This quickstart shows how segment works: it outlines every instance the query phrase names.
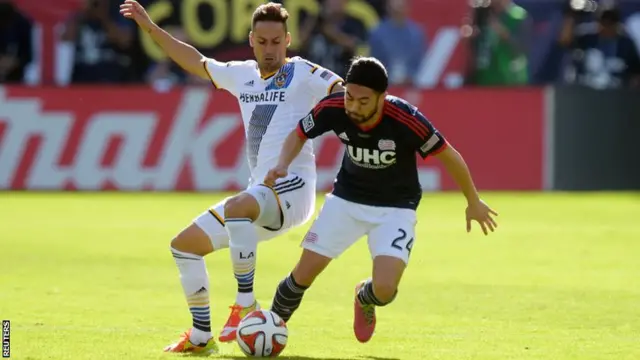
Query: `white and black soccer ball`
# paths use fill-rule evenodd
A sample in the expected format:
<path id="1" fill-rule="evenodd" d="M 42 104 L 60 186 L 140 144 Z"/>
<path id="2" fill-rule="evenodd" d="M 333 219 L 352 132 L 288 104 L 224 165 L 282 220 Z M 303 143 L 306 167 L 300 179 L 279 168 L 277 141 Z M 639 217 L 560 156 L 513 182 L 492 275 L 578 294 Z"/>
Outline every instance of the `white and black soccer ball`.
<path id="1" fill-rule="evenodd" d="M 288 335 L 288 331 L 285 322 L 276 314 L 268 310 L 255 310 L 246 315 L 241 321 L 237 329 L 236 338 L 238 344 L 243 353 L 250 357 L 277 357 L 284 349 L 287 343 Z"/>

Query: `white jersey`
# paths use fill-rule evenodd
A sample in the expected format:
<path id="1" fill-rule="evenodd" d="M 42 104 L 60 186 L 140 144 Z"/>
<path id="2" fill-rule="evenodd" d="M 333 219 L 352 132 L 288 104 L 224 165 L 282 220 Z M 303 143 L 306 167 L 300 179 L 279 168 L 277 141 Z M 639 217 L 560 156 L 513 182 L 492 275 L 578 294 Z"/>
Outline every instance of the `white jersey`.
<path id="1" fill-rule="evenodd" d="M 255 60 L 242 61 L 220 62 L 213 59 L 207 59 L 205 67 L 215 87 L 227 90 L 238 99 L 245 130 L 247 152 L 252 184 L 261 182 L 268 171 L 277 164 L 283 143 L 286 137 L 320 100 L 329 94 L 342 79 L 333 72 L 299 57 L 293 57 L 275 73 L 262 78 Z M 306 142 L 298 157 L 292 163 L 289 170 L 316 182 L 315 158 L 311 142 Z"/>

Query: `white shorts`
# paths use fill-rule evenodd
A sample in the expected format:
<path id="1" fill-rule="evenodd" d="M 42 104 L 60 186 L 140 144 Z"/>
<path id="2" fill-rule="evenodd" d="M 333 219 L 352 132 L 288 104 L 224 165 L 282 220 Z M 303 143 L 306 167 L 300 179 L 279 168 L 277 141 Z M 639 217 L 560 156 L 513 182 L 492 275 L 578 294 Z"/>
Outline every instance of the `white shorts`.
<path id="1" fill-rule="evenodd" d="M 273 188 L 262 185 L 249 186 L 244 192 L 249 194 L 255 198 L 260 206 L 260 216 L 254 223 L 257 228 L 259 241 L 269 240 L 307 222 L 312 216 L 315 210 L 316 188 L 315 180 L 306 180 L 302 177 L 294 174 L 278 180 Z M 193 222 L 208 235 L 215 251 L 229 246 L 229 238 L 224 226 L 224 206 L 229 196 L 199 215 Z"/>
<path id="2" fill-rule="evenodd" d="M 382 255 L 390 256 L 402 259 L 407 265 L 414 242 L 416 219 L 416 211 L 411 209 L 369 206 L 348 201 L 329 193 L 318 216 L 302 242 L 302 247 L 319 254 L 331 258 L 336 258 L 345 251 L 361 237 L 367 234 L 370 253 L 372 258 Z"/>

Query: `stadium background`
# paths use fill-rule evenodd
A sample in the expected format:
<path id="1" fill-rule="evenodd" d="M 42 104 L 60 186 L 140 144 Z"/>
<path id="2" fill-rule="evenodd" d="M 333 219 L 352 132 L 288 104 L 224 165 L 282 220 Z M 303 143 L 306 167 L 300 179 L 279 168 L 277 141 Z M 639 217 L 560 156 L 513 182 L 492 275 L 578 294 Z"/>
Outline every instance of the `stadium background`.
<path id="1" fill-rule="evenodd" d="M 566 61 L 575 51 L 557 45 L 561 33 L 570 18 L 590 27 L 597 14 L 568 10 L 566 0 L 514 0 L 528 12 L 527 81 L 487 84 L 473 80 L 473 65 L 479 61 L 477 37 L 467 37 L 470 27 L 486 31 L 486 8 L 470 7 L 467 0 L 408 0 L 410 17 L 426 34 L 420 64 L 406 82 L 394 85 L 391 92 L 416 103 L 466 157 L 484 200 L 499 212 L 499 229 L 485 239 L 477 227 L 465 234 L 463 198 L 435 159 L 420 163 L 420 178 L 426 194 L 419 210 L 415 245 L 395 303 L 379 311 L 377 334 L 364 346 L 354 341 L 351 326 L 354 284 L 371 274 L 367 243 L 361 240 L 325 271 L 309 291 L 289 328 L 291 336 L 282 358 L 304 360 L 489 359 L 638 360 L 640 325 L 640 229 L 637 218 L 640 213 L 640 148 L 635 142 L 640 132 L 640 93 L 636 85 L 602 89 L 570 82 L 564 77 Z M 5 26 L 7 0 L 0 0 L 0 190 L 0 296 L 0 318 L 11 321 L 10 355 L 17 359 L 166 359 L 160 351 L 191 322 L 169 246 L 172 237 L 197 214 L 245 185 L 248 177 L 241 120 L 233 97 L 173 70 L 173 78 L 153 78 L 154 70 L 166 65 L 154 45 L 117 14 L 118 1 L 112 1 L 109 20 L 134 32 L 121 76 L 98 70 L 91 74 L 100 80 L 74 79 L 74 44 L 63 41 L 68 22 L 84 13 L 84 0 L 11 0 L 24 18 L 11 32 Z M 178 30 L 204 53 L 222 60 L 250 58 L 246 42 L 250 12 L 259 0 L 157 0 L 144 2 L 163 26 Z M 268 306 L 276 286 L 296 263 L 307 224 L 259 248 L 255 290 L 258 301 Z M 211 284 L 211 317 L 214 333 L 224 323 L 237 289 L 227 251 L 206 258 Z M 342 155 L 342 145 L 329 134 L 316 143 L 321 193 L 330 189 Z M 346 7 L 354 22 L 372 31 L 386 14 L 385 0 L 349 0 Z M 292 13 L 291 32 L 334 0 L 283 0 Z M 617 2 L 630 37 L 639 44 L 640 1 L 622 0 Z M 12 79 L 6 78 L 6 56 L 18 50 L 25 71 Z M 243 359 L 236 345 L 222 345 L 223 358 Z M 91 46 L 93 37 L 83 40 L 89 58 L 100 58 Z M 614 79 L 608 68 L 599 66 L 595 78 Z M 367 52 L 366 33 L 358 50 Z M 388 33 L 387 42 L 404 44 Z M 573 2 L 592 9 L 592 2 Z M 303 51 L 297 43 L 290 55 Z"/>
<path id="2" fill-rule="evenodd" d="M 63 0 L 50 7 L 34 0 L 15 0 L 18 9 L 32 21 L 33 57 L 25 71 L 24 84 L 6 84 L 0 88 L 0 189 L 232 190 L 244 187 L 248 175 L 244 159 L 242 128 L 237 107 L 230 95 L 202 84 L 159 88 L 135 78 L 124 83 L 72 83 L 73 44 L 61 40 L 62 26 L 82 10 L 81 0 Z M 637 89 L 596 90 L 563 84 L 558 73 L 557 41 L 565 1 L 517 1 L 528 13 L 531 23 L 528 83 L 517 86 L 484 86 L 463 81 L 473 60 L 472 40 L 463 36 L 462 26 L 473 21 L 475 10 L 464 1 L 409 1 L 411 19 L 425 30 L 426 51 L 410 86 L 395 86 L 392 92 L 417 104 L 464 153 L 482 190 L 640 189 L 639 150 L 633 142 L 639 127 Z M 246 41 L 251 11 L 259 1 L 194 0 L 190 1 L 149 1 L 145 3 L 153 17 L 164 26 L 182 27 L 193 44 L 206 54 L 224 60 L 252 57 Z M 337 140 L 327 136 L 317 143 L 321 190 L 329 189 L 340 160 L 341 148 Z M 130 53 L 133 60 L 128 68 L 142 75 L 153 61 L 163 58 L 156 46 L 136 29 Z M 385 1 L 348 1 L 347 13 L 371 31 L 385 16 Z M 421 164 L 421 177 L 425 190 L 449 190 L 455 187 L 436 162 L 429 160 Z M 296 39 L 296 27 L 322 8 L 317 1 L 283 1 L 291 12 L 291 29 Z M 634 1 L 618 2 L 633 40 L 640 42 L 640 5 Z M 117 20 L 117 2 L 111 4 L 112 19 Z M 609 130 L 606 136 L 599 130 L 604 123 Z M 300 44 L 294 42 L 291 54 L 296 54 Z"/>

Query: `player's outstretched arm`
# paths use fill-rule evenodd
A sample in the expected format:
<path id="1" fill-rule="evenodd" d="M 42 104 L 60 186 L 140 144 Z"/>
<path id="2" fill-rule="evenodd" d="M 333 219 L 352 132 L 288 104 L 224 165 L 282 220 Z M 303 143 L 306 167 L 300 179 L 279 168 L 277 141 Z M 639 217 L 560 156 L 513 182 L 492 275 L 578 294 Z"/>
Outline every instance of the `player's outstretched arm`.
<path id="1" fill-rule="evenodd" d="M 288 168 L 293 161 L 299 154 L 307 139 L 302 137 L 297 129 L 291 132 L 286 138 L 281 151 L 278 163 L 274 168 L 270 170 L 264 180 L 264 185 L 273 186 L 278 178 L 286 177 L 288 173 Z"/>
<path id="2" fill-rule="evenodd" d="M 186 71 L 205 79 L 210 79 L 202 63 L 206 58 L 197 50 L 192 46 L 176 39 L 153 22 L 143 7 L 136 0 L 126 0 L 120 6 L 120 13 L 127 18 L 134 20 L 140 28 L 147 32 L 169 57 Z"/>
<path id="3" fill-rule="evenodd" d="M 298 129 L 295 129 L 288 135 L 283 145 L 279 159 L 278 166 L 285 168 L 285 169 L 289 167 L 291 163 L 297 157 L 305 143 L 307 139 L 301 136 Z"/>
<path id="4" fill-rule="evenodd" d="M 447 171 L 453 178 L 463 193 L 468 203 L 478 202 L 480 199 L 468 167 L 466 163 L 458 151 L 451 145 L 448 144 L 446 148 L 435 155 L 442 163 Z"/>
<path id="5" fill-rule="evenodd" d="M 479 223 L 485 235 L 489 234 L 487 229 L 493 232 L 497 225 L 491 215 L 499 215 L 480 199 L 480 198 L 467 165 L 463 158 L 457 150 L 449 144 L 446 148 L 435 155 L 442 163 L 447 171 L 461 189 L 467 200 L 468 206 L 466 210 L 467 232 L 471 231 L 471 221 L 474 220 Z"/>

